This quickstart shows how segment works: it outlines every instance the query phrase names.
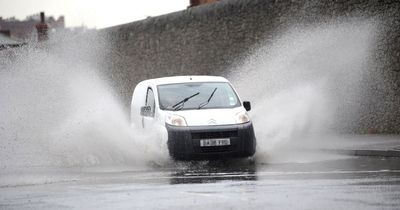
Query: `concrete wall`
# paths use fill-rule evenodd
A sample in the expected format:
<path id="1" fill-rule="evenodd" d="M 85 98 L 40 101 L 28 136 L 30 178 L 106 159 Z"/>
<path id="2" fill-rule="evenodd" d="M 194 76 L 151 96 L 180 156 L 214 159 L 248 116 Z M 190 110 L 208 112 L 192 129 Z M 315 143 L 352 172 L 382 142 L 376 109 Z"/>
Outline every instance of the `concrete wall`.
<path id="1" fill-rule="evenodd" d="M 400 133 L 400 103 L 399 99 L 400 91 L 400 2 L 395 0 L 375 1 L 352 0 L 348 1 L 338 0 L 299 0 L 295 1 L 285 0 L 223 0 L 214 4 L 200 6 L 162 16 L 149 18 L 144 20 L 104 29 L 102 33 L 106 34 L 108 45 L 103 67 L 125 104 L 129 105 L 132 92 L 137 82 L 144 79 L 165 76 L 195 74 L 227 75 L 230 68 L 243 60 L 251 51 L 255 47 L 262 43 L 272 42 L 278 34 L 297 24 L 304 25 L 310 25 L 340 18 L 377 18 L 384 20 L 379 27 L 382 33 L 378 38 L 378 48 L 373 58 L 380 63 L 373 70 L 384 76 L 386 87 L 378 86 L 371 81 L 369 93 L 375 95 L 376 101 L 368 105 L 368 113 L 364 113 L 358 125 L 353 125 L 348 131 L 363 132 L 373 132 Z"/>

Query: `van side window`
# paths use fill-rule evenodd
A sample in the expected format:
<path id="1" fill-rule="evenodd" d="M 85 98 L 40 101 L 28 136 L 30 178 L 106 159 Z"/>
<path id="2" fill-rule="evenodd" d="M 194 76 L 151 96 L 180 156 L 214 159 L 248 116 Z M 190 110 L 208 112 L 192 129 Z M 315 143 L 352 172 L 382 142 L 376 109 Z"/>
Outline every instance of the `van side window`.
<path id="1" fill-rule="evenodd" d="M 148 87 L 147 92 L 146 98 L 146 102 L 145 106 L 150 106 L 151 108 L 151 116 L 154 117 L 155 111 L 155 100 L 153 91 L 150 87 L 149 89 Z"/>

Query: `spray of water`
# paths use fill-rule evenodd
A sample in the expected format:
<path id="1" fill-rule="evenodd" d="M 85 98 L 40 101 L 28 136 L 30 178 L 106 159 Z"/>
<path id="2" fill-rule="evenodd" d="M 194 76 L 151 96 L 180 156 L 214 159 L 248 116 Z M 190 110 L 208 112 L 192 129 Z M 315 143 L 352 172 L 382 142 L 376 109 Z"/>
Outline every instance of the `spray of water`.
<path id="1" fill-rule="evenodd" d="M 83 59 L 90 50 L 59 43 L 55 46 L 32 46 L 0 53 L 0 137 L 2 144 L 0 148 L 0 165 L 2 181 L 0 185 L 13 183 L 5 177 L 8 172 L 12 178 L 15 170 L 25 168 L 30 172 L 36 167 L 55 167 L 63 169 L 70 167 L 128 165 L 136 168 L 145 167 L 149 161 L 164 162 L 168 160 L 168 155 L 163 146 L 153 138 L 135 131 L 129 125 L 127 116 L 110 88 L 93 65 L 97 61 L 87 62 Z M 328 133 L 334 133 L 351 124 L 357 113 L 357 106 L 360 100 L 359 87 L 365 69 L 369 66 L 368 57 L 373 47 L 375 28 L 371 22 L 359 22 L 332 23 L 309 27 L 294 27 L 276 39 L 266 43 L 236 69 L 232 70 L 230 77 L 235 84 L 242 98 L 251 100 L 253 104 L 252 116 L 258 141 L 257 161 L 266 162 L 273 160 L 288 161 L 288 157 L 299 160 L 299 155 L 294 154 L 292 149 L 309 145 L 318 145 L 314 140 L 318 139 L 319 145 L 323 143 L 322 137 Z M 13 182 L 47 182 L 47 179 L 34 180 L 25 177 Z"/>
<path id="2" fill-rule="evenodd" d="M 363 99 L 360 90 L 361 84 L 371 63 L 370 57 L 373 50 L 376 27 L 373 21 L 343 21 L 303 27 L 293 27 L 271 42 L 265 43 L 259 48 L 243 63 L 233 70 L 230 76 L 238 87 L 239 91 L 243 98 L 251 100 L 254 106 L 251 116 L 255 125 L 256 135 L 258 139 L 257 160 L 261 162 L 288 161 L 306 161 L 310 158 L 314 159 L 322 157 L 311 157 L 307 149 L 323 147 L 324 140 L 328 134 L 333 135 L 343 132 L 348 132 L 357 120 L 359 112 L 358 107 Z M 328 157 L 324 153 L 323 157 Z"/>
<path id="3" fill-rule="evenodd" d="M 88 62 L 84 59 L 86 51 L 77 48 L 71 49 L 66 43 L 65 46 L 57 46 L 57 50 L 49 46 L 29 46 L 21 49 L 1 51 L 0 86 L 0 137 L 2 144 L 0 148 L 0 166 L 2 173 L 2 180 L 6 183 L 5 174 L 23 168 L 29 171 L 36 167 L 49 168 L 53 167 L 60 168 L 91 166 L 114 166 L 118 165 L 133 166 L 137 169 L 145 168 L 150 161 L 162 162 L 168 158 L 165 152 L 159 145 L 153 142 L 150 136 L 133 130 L 129 125 L 127 117 L 120 104 L 113 94 L 112 90 L 101 77 L 99 72 Z"/>

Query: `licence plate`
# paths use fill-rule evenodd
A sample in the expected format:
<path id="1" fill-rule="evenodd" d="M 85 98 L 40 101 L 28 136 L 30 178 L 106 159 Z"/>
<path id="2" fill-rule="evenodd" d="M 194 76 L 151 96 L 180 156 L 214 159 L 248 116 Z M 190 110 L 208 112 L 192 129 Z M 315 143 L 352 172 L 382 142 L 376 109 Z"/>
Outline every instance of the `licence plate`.
<path id="1" fill-rule="evenodd" d="M 200 147 L 206 147 L 221 146 L 225 146 L 230 145 L 230 139 L 228 138 L 222 138 L 218 139 L 201 139 L 200 142 Z"/>

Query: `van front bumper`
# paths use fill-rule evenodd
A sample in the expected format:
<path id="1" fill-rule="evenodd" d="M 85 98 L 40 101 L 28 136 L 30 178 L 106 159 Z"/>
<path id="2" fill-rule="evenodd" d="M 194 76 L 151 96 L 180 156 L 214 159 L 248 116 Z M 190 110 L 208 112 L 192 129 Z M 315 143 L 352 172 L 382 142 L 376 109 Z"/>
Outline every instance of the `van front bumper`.
<path id="1" fill-rule="evenodd" d="M 227 125 L 199 126 L 184 126 L 186 127 L 173 126 L 166 124 L 166 128 L 168 132 L 168 143 L 167 141 L 170 156 L 175 159 L 184 160 L 215 159 L 220 159 L 238 157 L 248 157 L 254 155 L 256 148 L 256 140 L 252 123 L 248 122 L 243 124 Z M 230 138 L 230 145 L 224 146 L 216 146 L 200 147 L 200 141 L 204 139 L 216 139 L 219 138 Z"/>

